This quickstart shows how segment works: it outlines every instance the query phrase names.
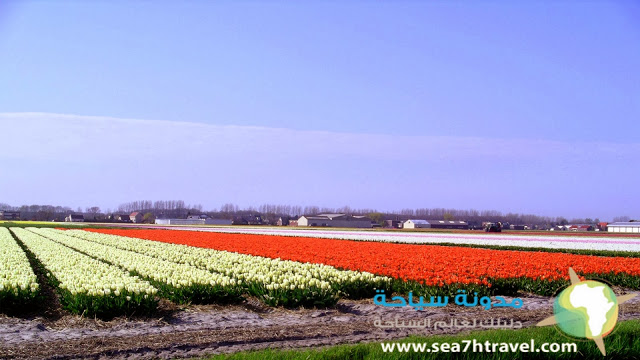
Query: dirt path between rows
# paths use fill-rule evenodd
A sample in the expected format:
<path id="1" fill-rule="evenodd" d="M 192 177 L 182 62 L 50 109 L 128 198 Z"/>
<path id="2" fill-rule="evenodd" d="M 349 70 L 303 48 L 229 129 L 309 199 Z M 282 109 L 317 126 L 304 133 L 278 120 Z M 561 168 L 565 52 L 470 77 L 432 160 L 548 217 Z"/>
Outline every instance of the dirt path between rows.
<path id="1" fill-rule="evenodd" d="M 552 314 L 551 298 L 532 296 L 521 297 L 525 305 L 519 310 L 508 308 L 485 310 L 481 308 L 467 308 L 455 305 L 418 311 L 410 307 L 390 308 L 374 305 L 371 299 L 360 301 L 341 300 L 334 309 L 304 309 L 292 310 L 268 308 L 251 299 L 240 305 L 230 306 L 194 306 L 166 309 L 157 318 L 135 319 L 118 318 L 108 322 L 69 315 L 53 319 L 38 317 L 32 319 L 0 316 L 0 359 L 104 359 L 108 358 L 125 359 L 188 358 L 214 354 L 271 348 L 301 348 L 388 340 L 400 338 L 413 334 L 449 334 L 469 330 L 464 328 L 431 326 L 427 328 L 380 328 L 375 326 L 376 320 L 393 321 L 397 318 L 403 321 L 429 319 L 431 325 L 438 321 L 486 320 L 493 319 L 520 321 L 524 327 L 533 326 L 539 321 Z M 620 307 L 620 319 L 640 319 L 640 298 L 636 298 Z M 482 330 L 480 326 L 471 330 Z"/>

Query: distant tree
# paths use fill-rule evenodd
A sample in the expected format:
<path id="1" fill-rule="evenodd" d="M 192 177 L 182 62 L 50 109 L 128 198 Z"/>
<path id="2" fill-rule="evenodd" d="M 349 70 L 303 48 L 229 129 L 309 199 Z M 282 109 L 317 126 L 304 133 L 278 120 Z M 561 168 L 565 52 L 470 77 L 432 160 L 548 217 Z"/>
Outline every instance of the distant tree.
<path id="1" fill-rule="evenodd" d="M 558 224 L 563 226 L 568 224 L 569 223 L 567 219 L 563 217 L 558 217 L 557 220 Z"/>
<path id="2" fill-rule="evenodd" d="M 628 216 L 618 216 L 613 218 L 613 222 L 628 222 L 630 219 L 630 217 Z"/>
<path id="3" fill-rule="evenodd" d="M 231 203 L 227 203 L 222 206 L 220 211 L 224 213 L 235 213 L 239 210 L 237 205 Z"/>
<path id="4" fill-rule="evenodd" d="M 585 221 L 586 224 L 592 224 L 594 223 L 592 219 L 590 218 L 586 218 Z"/>
<path id="5" fill-rule="evenodd" d="M 295 216 L 299 216 L 302 215 L 303 211 L 301 206 L 292 206 L 289 215 Z"/>
<path id="6" fill-rule="evenodd" d="M 315 206 L 306 206 L 303 210 L 303 214 L 306 215 L 316 215 L 320 213 L 320 211 L 319 207 Z"/>
<path id="7" fill-rule="evenodd" d="M 93 214 L 97 214 L 100 213 L 100 207 L 94 206 L 93 207 L 87 208 L 87 213 Z"/>
<path id="8" fill-rule="evenodd" d="M 402 209 L 400 212 L 401 215 L 408 216 L 413 216 L 414 214 L 414 210 L 412 209 Z"/>
<path id="9" fill-rule="evenodd" d="M 337 209 L 338 214 L 339 213 L 342 213 L 349 214 L 353 212 L 351 208 L 347 205 L 344 206 L 344 207 Z M 326 209 L 329 210 L 333 210 L 331 209 Z"/>
<path id="10" fill-rule="evenodd" d="M 449 221 L 454 220 L 454 216 L 450 213 L 448 212 L 443 214 L 443 219 Z"/>
<path id="11" fill-rule="evenodd" d="M 155 216 L 154 214 L 149 212 L 149 213 L 144 214 L 143 219 L 143 223 L 151 224 L 155 223 Z"/>
<path id="12" fill-rule="evenodd" d="M 594 221 L 595 224 L 599 224 L 601 222 L 599 218 L 595 218 Z"/>
<path id="13" fill-rule="evenodd" d="M 381 225 L 384 223 L 384 216 L 382 213 L 378 212 L 372 212 L 367 214 L 367 216 L 373 221 Z"/>
<path id="14" fill-rule="evenodd" d="M 54 214 L 53 212 L 40 210 L 34 215 L 35 220 L 40 221 L 49 221 L 53 219 Z"/>

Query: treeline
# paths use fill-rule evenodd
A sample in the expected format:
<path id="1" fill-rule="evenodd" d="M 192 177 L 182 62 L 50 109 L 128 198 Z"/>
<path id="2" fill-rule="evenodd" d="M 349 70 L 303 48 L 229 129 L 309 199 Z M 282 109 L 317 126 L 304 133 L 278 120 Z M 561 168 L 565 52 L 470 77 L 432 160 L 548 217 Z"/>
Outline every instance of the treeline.
<path id="1" fill-rule="evenodd" d="M 541 228 L 569 224 L 597 224 L 601 220 L 597 218 L 573 218 L 540 216 L 532 214 L 504 213 L 494 210 L 478 210 L 472 209 L 466 210 L 446 208 L 430 208 L 404 209 L 397 211 L 387 211 L 383 212 L 368 208 L 353 208 L 346 206 L 335 208 L 330 207 L 265 204 L 255 207 L 240 208 L 237 204 L 228 203 L 223 205 L 218 209 L 204 211 L 202 204 L 187 204 L 182 200 L 139 200 L 120 204 L 116 210 L 107 209 L 103 211 L 97 206 L 73 209 L 67 206 L 37 205 L 25 205 L 17 207 L 0 202 L 0 210 L 20 211 L 22 220 L 51 221 L 63 221 L 66 216 L 72 213 L 85 215 L 86 220 L 100 221 L 106 219 L 111 215 L 123 215 L 138 211 L 144 214 L 152 213 L 154 217 L 177 218 L 184 218 L 189 214 L 206 214 L 213 218 L 234 219 L 245 216 L 260 216 L 268 223 L 274 224 L 280 217 L 294 218 L 304 215 L 315 215 L 323 213 L 344 213 L 354 215 L 366 215 L 376 221 L 417 219 L 434 220 L 459 220 L 466 221 L 473 225 L 488 221 L 522 225 L 533 225 Z M 612 221 L 629 221 L 629 216 L 617 216 Z"/>
<path id="2" fill-rule="evenodd" d="M 198 204 L 192 205 L 186 205 L 184 200 L 161 200 L 157 201 L 145 200 L 135 201 L 124 203 L 119 205 L 117 211 L 125 213 L 130 212 L 147 210 L 159 212 L 168 212 L 188 209 L 189 210 L 202 211 L 202 205 Z"/>
<path id="3" fill-rule="evenodd" d="M 167 200 L 165 201 L 135 201 L 126 203 L 119 205 L 117 209 L 109 209 L 103 210 L 97 206 L 83 208 L 79 207 L 74 210 L 70 207 L 66 206 L 38 205 L 32 205 L 14 206 L 4 203 L 0 203 L 0 210 L 18 211 L 22 220 L 47 221 L 64 221 L 65 217 L 71 214 L 80 214 L 84 215 L 86 221 L 104 221 L 112 219 L 120 215 L 127 215 L 135 211 L 154 214 L 154 216 L 161 215 L 178 218 L 185 217 L 190 213 L 198 214 L 202 212 L 202 205 L 198 204 L 194 205 L 186 205 L 184 201 L 180 200 Z"/>
<path id="4" fill-rule="evenodd" d="M 204 213 L 202 205 L 198 204 L 191 205 L 182 200 L 161 200 L 157 201 L 145 200 L 141 200 L 124 203 L 119 205 L 116 212 L 119 214 L 128 214 L 134 212 L 141 212 L 145 214 L 150 213 L 156 217 L 173 218 L 183 218 L 190 214 L 197 214 Z"/>
<path id="5" fill-rule="evenodd" d="M 221 206 L 220 211 L 210 211 L 206 213 L 212 217 L 232 219 L 239 216 L 252 215 L 260 215 L 271 223 L 275 222 L 278 218 L 283 216 L 293 218 L 303 215 L 315 215 L 325 213 L 344 213 L 354 215 L 365 215 L 380 223 L 386 220 L 395 220 L 404 221 L 410 219 L 441 220 L 459 220 L 466 221 L 473 225 L 479 226 L 486 221 L 507 223 L 517 225 L 528 225 L 543 228 L 549 228 L 557 225 L 576 224 L 597 224 L 601 220 L 597 218 L 573 218 L 541 216 L 532 214 L 504 213 L 494 210 L 478 210 L 472 209 L 466 210 L 446 208 L 431 208 L 403 209 L 399 211 L 381 212 L 375 209 L 365 208 L 352 208 L 348 206 L 336 208 L 309 206 L 304 207 L 287 205 L 265 204 L 258 207 L 250 207 L 242 209 L 234 204 L 229 203 Z M 629 217 L 617 217 L 627 219 Z"/>
<path id="6" fill-rule="evenodd" d="M 25 220 L 46 221 L 64 221 L 65 216 L 73 212 L 71 208 L 67 206 L 39 205 L 31 205 L 13 206 L 4 203 L 0 203 L 0 210 L 17 211 L 21 212 L 21 219 Z"/>
<path id="7" fill-rule="evenodd" d="M 557 217 L 541 216 L 532 214 L 504 213 L 494 210 L 478 210 L 474 209 L 466 210 L 438 208 L 421 208 L 419 209 L 404 209 L 399 212 L 402 218 L 411 217 L 429 220 L 461 220 L 473 223 L 488 221 L 494 222 L 498 221 L 511 224 L 520 225 L 528 225 L 549 226 L 572 224 L 596 224 L 601 221 L 597 218 L 578 218 L 568 219 L 564 217 Z"/>

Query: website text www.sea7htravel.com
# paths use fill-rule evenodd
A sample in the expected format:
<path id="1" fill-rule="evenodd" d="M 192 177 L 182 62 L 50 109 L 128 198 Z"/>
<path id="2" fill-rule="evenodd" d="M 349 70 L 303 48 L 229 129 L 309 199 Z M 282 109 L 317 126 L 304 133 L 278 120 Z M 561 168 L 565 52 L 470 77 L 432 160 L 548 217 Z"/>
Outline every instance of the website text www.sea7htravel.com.
<path id="1" fill-rule="evenodd" d="M 425 342 L 417 343 L 381 343 L 383 352 L 408 352 L 459 353 L 465 352 L 488 353 L 514 353 L 516 352 L 529 353 L 535 352 L 540 353 L 554 353 L 577 352 L 577 345 L 574 343 L 543 343 L 538 347 L 532 338 L 530 342 L 514 343 L 498 342 L 496 343 L 488 341 L 482 342 L 473 339 L 471 340 L 462 340 L 459 342 L 447 342 L 441 343 L 435 342 L 430 344 Z"/>

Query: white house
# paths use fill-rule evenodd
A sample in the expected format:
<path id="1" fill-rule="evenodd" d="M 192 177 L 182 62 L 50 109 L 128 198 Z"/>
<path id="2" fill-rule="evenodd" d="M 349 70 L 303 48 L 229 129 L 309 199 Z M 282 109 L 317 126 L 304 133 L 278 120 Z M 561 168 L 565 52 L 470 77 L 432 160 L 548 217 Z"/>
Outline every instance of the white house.
<path id="1" fill-rule="evenodd" d="M 425 220 L 412 219 L 405 221 L 403 224 L 403 228 L 413 229 L 416 228 L 430 228 L 431 224 L 427 221 Z"/>
<path id="2" fill-rule="evenodd" d="M 65 218 L 65 222 L 84 222 L 84 216 L 80 214 L 70 214 Z"/>
<path id="3" fill-rule="evenodd" d="M 143 214 L 140 212 L 132 212 L 129 216 L 130 221 L 134 223 L 141 223 L 143 220 Z"/>

